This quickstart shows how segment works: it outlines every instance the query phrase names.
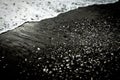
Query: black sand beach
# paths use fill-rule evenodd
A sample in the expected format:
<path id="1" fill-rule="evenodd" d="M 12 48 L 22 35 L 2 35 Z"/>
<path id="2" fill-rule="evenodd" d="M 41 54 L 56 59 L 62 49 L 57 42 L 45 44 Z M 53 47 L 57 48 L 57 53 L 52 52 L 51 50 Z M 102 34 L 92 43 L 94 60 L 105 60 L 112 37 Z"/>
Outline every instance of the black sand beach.
<path id="1" fill-rule="evenodd" d="M 37 22 L 27 22 L 13 30 L 0 34 L 0 80 L 4 80 L 8 79 L 15 80 L 120 80 L 120 75 L 119 77 L 120 71 L 120 2 L 115 2 L 117 3 L 102 5 L 94 5 L 86 7 L 81 7 L 77 9 L 69 11 L 70 12 L 63 13 L 54 18 L 47 19 Z"/>

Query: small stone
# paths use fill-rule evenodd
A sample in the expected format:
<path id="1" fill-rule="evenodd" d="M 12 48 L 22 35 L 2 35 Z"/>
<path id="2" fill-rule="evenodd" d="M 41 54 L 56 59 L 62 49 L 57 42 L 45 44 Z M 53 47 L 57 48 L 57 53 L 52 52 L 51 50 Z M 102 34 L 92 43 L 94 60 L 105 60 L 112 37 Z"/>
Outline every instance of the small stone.
<path id="1" fill-rule="evenodd" d="M 41 60 L 41 57 L 39 57 L 38 60 Z"/>
<path id="2" fill-rule="evenodd" d="M 93 77 L 91 77 L 91 80 L 93 80 Z"/>
<path id="3" fill-rule="evenodd" d="M 25 58 L 25 61 L 27 61 L 27 58 Z"/>
<path id="4" fill-rule="evenodd" d="M 3 56 L 0 58 L 4 59 L 6 57 Z"/>
<path id="5" fill-rule="evenodd" d="M 36 49 L 39 51 L 42 49 L 38 48 Z"/>

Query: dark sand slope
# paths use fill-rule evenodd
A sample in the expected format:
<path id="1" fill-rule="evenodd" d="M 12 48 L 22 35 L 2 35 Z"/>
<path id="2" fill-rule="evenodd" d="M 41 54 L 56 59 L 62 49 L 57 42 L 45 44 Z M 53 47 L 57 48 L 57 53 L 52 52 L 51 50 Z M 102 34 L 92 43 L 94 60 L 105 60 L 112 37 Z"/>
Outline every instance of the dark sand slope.
<path id="1" fill-rule="evenodd" d="M 12 80 L 67 80 L 72 80 L 76 79 L 85 80 L 120 80 L 120 76 L 119 78 L 120 72 L 120 4 L 118 1 L 117 3 L 104 5 L 97 5 L 81 8 L 64 13 L 56 17 L 51 19 L 47 19 L 39 22 L 27 22 L 15 29 L 7 32 L 0 35 L 0 80 L 8 78 Z"/>

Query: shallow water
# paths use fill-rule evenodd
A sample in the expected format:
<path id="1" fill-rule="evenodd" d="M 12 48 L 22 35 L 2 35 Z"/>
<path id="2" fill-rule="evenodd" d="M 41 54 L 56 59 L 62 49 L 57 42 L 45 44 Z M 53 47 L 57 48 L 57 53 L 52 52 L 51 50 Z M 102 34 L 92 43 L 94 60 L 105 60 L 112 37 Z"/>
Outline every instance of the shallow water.
<path id="1" fill-rule="evenodd" d="M 61 13 L 74 9 L 78 8 L 79 7 L 86 6 L 94 4 L 102 4 L 113 3 L 119 0 L 96 0 L 98 1 L 94 0 L 71 0 L 73 1 L 65 0 L 33 0 L 35 1 L 31 0 L 1 0 L 0 3 L 0 33 L 3 33 L 4 32 L 15 28 L 27 21 L 39 21 L 43 19 L 54 17 Z"/>

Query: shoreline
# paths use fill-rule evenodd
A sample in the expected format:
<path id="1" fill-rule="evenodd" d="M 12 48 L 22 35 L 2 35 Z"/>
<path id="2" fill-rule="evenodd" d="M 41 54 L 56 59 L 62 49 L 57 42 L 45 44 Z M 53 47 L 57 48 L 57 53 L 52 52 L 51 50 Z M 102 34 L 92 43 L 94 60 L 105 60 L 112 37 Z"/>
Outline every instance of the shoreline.
<path id="1" fill-rule="evenodd" d="M 104 5 L 96 5 L 80 8 L 64 13 L 61 14 L 54 18 L 47 19 L 37 22 L 27 22 L 22 25 L 21 26 L 7 32 L 0 34 L 0 75 L 5 79 L 10 78 L 8 79 L 17 80 L 39 80 L 43 79 L 50 80 L 58 79 L 65 80 L 75 79 L 86 80 L 92 80 L 90 79 L 97 80 L 118 80 L 120 79 L 119 75 L 120 71 L 120 61 L 119 63 L 120 57 L 120 14 L 120 4 L 118 1 L 117 3 Z"/>

